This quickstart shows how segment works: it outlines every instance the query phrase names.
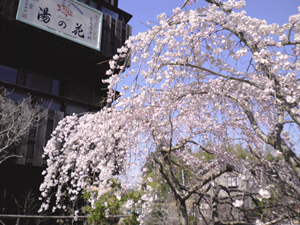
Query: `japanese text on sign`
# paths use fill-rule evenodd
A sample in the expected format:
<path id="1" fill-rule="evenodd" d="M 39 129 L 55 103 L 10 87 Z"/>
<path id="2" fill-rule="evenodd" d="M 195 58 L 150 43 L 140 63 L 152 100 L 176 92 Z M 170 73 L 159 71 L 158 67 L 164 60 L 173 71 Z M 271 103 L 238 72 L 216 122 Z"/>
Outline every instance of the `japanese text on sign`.
<path id="1" fill-rule="evenodd" d="M 102 18 L 102 13 L 98 11 L 71 0 L 20 0 L 16 19 L 23 22 L 47 31 L 84 45 L 97 50 L 101 50 L 100 49 Z"/>

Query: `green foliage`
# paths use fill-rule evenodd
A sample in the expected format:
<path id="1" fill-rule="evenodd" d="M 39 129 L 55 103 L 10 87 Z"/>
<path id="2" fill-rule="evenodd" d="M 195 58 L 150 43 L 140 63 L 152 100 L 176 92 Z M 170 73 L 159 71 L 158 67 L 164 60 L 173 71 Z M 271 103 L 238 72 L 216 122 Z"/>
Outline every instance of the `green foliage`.
<path id="1" fill-rule="evenodd" d="M 191 225 L 197 224 L 197 218 L 193 215 L 189 215 L 188 224 Z"/>
<path id="2" fill-rule="evenodd" d="M 115 194 L 117 192 L 121 192 L 121 183 L 117 182 L 113 179 L 108 181 L 112 190 L 100 196 L 95 203 L 93 207 L 86 207 L 85 211 L 90 214 L 88 221 L 90 223 L 94 222 L 101 225 L 113 224 L 117 224 L 120 218 L 115 218 L 107 217 L 107 215 L 121 215 L 123 214 L 121 210 L 122 206 L 124 206 L 127 201 L 131 199 L 134 203 L 130 213 L 127 218 L 123 219 L 123 223 L 127 225 L 137 225 L 139 224 L 137 220 L 138 215 L 137 210 L 137 203 L 141 202 L 141 193 L 137 191 L 132 191 L 124 192 L 120 199 L 117 198 Z M 97 195 L 97 192 L 87 192 L 84 194 L 84 198 L 87 199 L 91 197 L 91 193 Z"/>
<path id="3" fill-rule="evenodd" d="M 107 224 L 112 224 L 118 221 L 114 218 L 107 218 L 106 215 L 107 212 L 110 215 L 116 215 L 120 214 L 120 212 L 121 202 L 116 198 L 114 194 L 110 193 L 107 193 L 103 195 L 95 202 L 95 207 L 89 207 L 89 209 L 87 210 L 90 214 L 90 216 L 88 220 L 90 222 L 95 222 L 102 225 Z"/>
<path id="4" fill-rule="evenodd" d="M 124 197 L 122 197 L 122 199 L 125 203 L 128 200 L 132 199 L 134 203 L 132 207 L 131 206 L 131 211 L 129 215 L 123 222 L 127 225 L 137 225 L 140 223 L 137 221 L 138 215 L 139 217 L 138 211 L 140 207 L 140 204 L 136 204 L 139 202 L 142 203 L 141 196 L 142 196 L 140 192 L 138 191 L 130 190 L 132 191 L 128 191 Z"/>
<path id="5" fill-rule="evenodd" d="M 161 175 L 157 168 L 155 168 L 155 164 L 150 160 L 148 160 L 148 161 L 145 166 L 145 167 L 147 170 L 147 172 L 142 175 L 148 180 L 148 181 L 152 179 L 152 182 L 148 182 L 148 185 L 152 187 L 156 192 L 159 200 L 160 199 L 166 197 L 168 194 L 169 186 L 165 180 Z"/>
<path id="6" fill-rule="evenodd" d="M 202 151 L 200 152 L 196 152 L 194 155 L 196 156 L 194 157 L 203 158 L 204 163 L 205 162 L 209 162 L 214 159 L 214 155 L 212 154 L 210 154 Z"/>
<path id="7" fill-rule="evenodd" d="M 255 156 L 254 158 L 249 151 L 246 148 L 239 144 L 233 144 L 235 145 L 229 144 L 223 144 L 222 147 L 223 150 L 228 152 L 236 156 L 237 158 L 245 160 L 255 160 Z M 205 162 L 208 162 L 214 159 L 214 154 L 210 154 L 206 152 L 201 150 L 201 151 L 195 153 L 195 156 L 200 158 L 200 157 L 204 159 Z M 205 148 L 210 149 L 210 143 L 206 143 L 204 144 Z"/>
<path id="8" fill-rule="evenodd" d="M 226 149 L 226 151 L 235 155 L 236 155 L 237 158 L 245 160 L 254 160 L 254 158 L 248 150 L 243 147 L 243 146 L 239 144 L 235 144 L 235 145 L 224 146 L 224 149 Z"/>
<path id="9" fill-rule="evenodd" d="M 137 212 L 133 212 L 122 222 L 126 225 L 138 225 L 140 224 L 137 220 L 139 214 L 135 213 Z"/>

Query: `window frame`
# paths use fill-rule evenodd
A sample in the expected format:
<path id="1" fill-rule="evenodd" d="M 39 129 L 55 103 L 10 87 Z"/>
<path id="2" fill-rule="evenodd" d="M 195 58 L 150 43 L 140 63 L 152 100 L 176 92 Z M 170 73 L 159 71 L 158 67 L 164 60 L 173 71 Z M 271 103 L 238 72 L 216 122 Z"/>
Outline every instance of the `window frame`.
<path id="1" fill-rule="evenodd" d="M 8 72 L 4 73 L 0 72 L 0 77 L 2 73 L 4 75 L 3 77 L 4 79 L 1 79 L 0 79 L 3 83 L 4 82 L 12 84 L 17 84 L 19 71 L 18 70 L 18 69 L 12 67 L 6 66 L 1 64 L 0 67 L 0 69 L 2 72 L 1 68 L 3 68 L 3 72 L 8 71 L 12 72 L 12 71 L 16 72 L 13 74 L 14 78 L 13 76 L 14 81 L 13 82 L 11 81 L 7 81 L 9 80 L 13 80 L 11 79 L 5 79 L 5 78 L 5 77 L 10 78 L 12 78 L 9 76 L 13 73 L 6 73 Z"/>
<path id="2" fill-rule="evenodd" d="M 228 176 L 227 179 L 227 186 L 230 188 L 234 188 L 238 187 L 238 177 L 236 176 Z"/>
<path id="3" fill-rule="evenodd" d="M 60 82 L 60 80 L 56 79 L 29 71 L 21 69 L 19 69 L 17 80 L 17 85 L 33 90 L 49 94 L 57 96 L 59 96 Z M 26 85 L 28 81 L 29 76 L 28 75 L 33 76 L 30 78 L 38 77 L 36 78 L 48 80 L 51 83 L 49 89 L 51 90 L 49 91 L 45 91 Z M 25 75 L 22 75 L 23 74 Z"/>

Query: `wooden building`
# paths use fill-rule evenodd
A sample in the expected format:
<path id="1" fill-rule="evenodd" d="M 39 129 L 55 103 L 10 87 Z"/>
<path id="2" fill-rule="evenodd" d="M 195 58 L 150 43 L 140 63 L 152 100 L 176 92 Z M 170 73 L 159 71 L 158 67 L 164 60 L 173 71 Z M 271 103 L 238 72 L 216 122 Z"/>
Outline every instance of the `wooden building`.
<path id="1" fill-rule="evenodd" d="M 36 194 L 42 179 L 41 172 L 45 167 L 45 162 L 42 158 L 43 147 L 60 119 L 73 113 L 80 113 L 100 110 L 106 102 L 106 86 L 101 80 L 106 78 L 105 72 L 108 68 L 108 63 L 98 63 L 107 61 L 116 53 L 116 49 L 121 46 L 131 34 L 133 28 L 127 24 L 132 16 L 118 8 L 118 0 L 0 0 L 0 85 L 11 91 L 10 98 L 17 100 L 30 96 L 39 104 L 50 110 L 43 122 L 36 130 L 30 131 L 24 139 L 23 144 L 16 149 L 16 153 L 23 157 L 7 161 L 0 166 L 0 214 L 7 213 L 19 213 L 14 200 L 19 198 L 30 189 Z M 64 20 L 59 25 L 75 17 L 75 11 L 81 12 L 83 9 L 101 15 L 97 29 L 90 28 L 91 35 L 97 35 L 99 46 L 94 48 L 71 39 L 71 34 L 67 38 L 51 31 L 52 27 L 40 27 L 20 19 L 31 15 L 35 3 L 36 10 L 42 10 L 34 18 L 47 22 L 46 15 L 54 17 L 54 13 Z M 83 29 L 71 32 L 73 36 L 85 35 L 88 39 L 89 33 Z M 48 9 L 44 4 L 50 4 L 59 6 L 55 12 Z M 66 7 L 71 11 L 63 11 Z M 78 21 L 76 28 L 80 28 Z M 94 19 L 91 17 L 91 26 Z"/>

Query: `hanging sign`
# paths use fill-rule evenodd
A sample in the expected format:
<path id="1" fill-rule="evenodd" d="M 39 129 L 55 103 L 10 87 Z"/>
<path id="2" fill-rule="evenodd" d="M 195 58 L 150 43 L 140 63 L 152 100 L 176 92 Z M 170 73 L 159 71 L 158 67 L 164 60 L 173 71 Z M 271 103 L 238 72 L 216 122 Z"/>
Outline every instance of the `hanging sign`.
<path id="1" fill-rule="evenodd" d="M 71 0 L 20 0 L 16 19 L 23 22 L 39 28 L 81 44 L 100 51 L 101 33 L 103 14 L 99 11 L 93 9 L 79 2 Z"/>

